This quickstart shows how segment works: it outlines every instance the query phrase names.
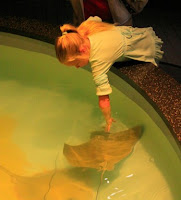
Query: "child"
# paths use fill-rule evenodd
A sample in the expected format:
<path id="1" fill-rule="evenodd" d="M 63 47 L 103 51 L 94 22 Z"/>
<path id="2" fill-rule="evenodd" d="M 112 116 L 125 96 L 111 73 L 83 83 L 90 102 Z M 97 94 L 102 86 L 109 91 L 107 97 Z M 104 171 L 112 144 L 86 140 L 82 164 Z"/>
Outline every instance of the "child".
<path id="1" fill-rule="evenodd" d="M 83 67 L 90 63 L 92 71 L 93 77 L 96 87 L 97 91 L 96 93 L 99 99 L 99 106 L 105 118 L 106 122 L 106 131 L 110 132 L 109 131 L 112 124 L 114 120 L 111 116 L 111 109 L 110 104 L 109 95 L 112 91 L 108 78 L 107 73 L 114 62 L 122 62 L 130 60 L 135 60 L 147 62 L 150 62 L 157 66 L 156 60 L 160 60 L 162 58 L 163 52 L 161 48 L 163 41 L 155 35 L 155 33 L 151 27 L 147 28 L 135 28 L 128 26 L 115 26 L 111 24 L 102 22 L 100 18 L 96 17 L 93 17 L 85 21 L 77 28 L 71 25 L 66 24 L 61 27 L 60 28 L 62 32 L 62 36 L 58 37 L 55 44 L 56 54 L 60 62 L 68 66 L 74 66 L 77 68 Z"/>

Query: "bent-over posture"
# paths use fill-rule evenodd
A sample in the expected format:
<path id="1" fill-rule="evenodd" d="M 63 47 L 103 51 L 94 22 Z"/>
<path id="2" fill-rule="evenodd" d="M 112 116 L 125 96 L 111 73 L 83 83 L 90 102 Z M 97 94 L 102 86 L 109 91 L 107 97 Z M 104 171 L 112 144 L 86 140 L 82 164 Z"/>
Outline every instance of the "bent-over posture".
<path id="1" fill-rule="evenodd" d="M 78 68 L 83 67 L 90 63 L 92 71 L 93 79 L 95 83 L 96 87 L 96 94 L 99 100 L 99 106 L 105 118 L 107 126 L 106 127 L 106 131 L 109 131 L 112 123 L 114 121 L 111 115 L 111 109 L 109 95 L 112 91 L 107 74 L 107 73 L 114 62 L 122 62 L 131 60 L 135 60 L 147 62 L 150 62 L 157 66 L 156 60 L 160 60 L 162 58 L 163 52 L 161 48 L 163 41 L 155 35 L 155 33 L 151 27 L 145 28 L 134 28 L 130 26 L 115 26 L 112 24 L 101 22 L 101 19 L 97 17 L 93 17 L 82 23 L 82 24 L 77 28 L 69 24 L 66 24 L 60 27 L 62 35 L 56 39 L 55 47 L 56 51 L 56 55 L 60 62 L 68 66 L 74 66 Z"/>

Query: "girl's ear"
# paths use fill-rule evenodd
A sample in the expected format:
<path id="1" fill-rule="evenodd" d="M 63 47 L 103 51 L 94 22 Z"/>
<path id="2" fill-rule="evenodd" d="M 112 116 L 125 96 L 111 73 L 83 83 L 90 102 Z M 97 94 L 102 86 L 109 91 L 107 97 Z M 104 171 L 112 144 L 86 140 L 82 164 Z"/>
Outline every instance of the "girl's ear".
<path id="1" fill-rule="evenodd" d="M 80 53 L 85 53 L 87 49 L 85 45 L 81 45 L 79 48 Z"/>

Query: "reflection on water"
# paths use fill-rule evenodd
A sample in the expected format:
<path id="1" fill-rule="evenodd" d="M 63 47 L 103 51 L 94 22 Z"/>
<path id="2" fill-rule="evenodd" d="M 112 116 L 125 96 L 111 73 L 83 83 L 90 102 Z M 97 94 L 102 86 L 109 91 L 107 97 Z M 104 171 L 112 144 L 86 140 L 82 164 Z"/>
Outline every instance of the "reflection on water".
<path id="1" fill-rule="evenodd" d="M 8 199 L 16 200 L 32 200 L 39 199 L 46 200 L 44 199 L 53 200 L 57 199 L 62 200 L 67 200 L 71 199 L 80 200 L 92 200 L 95 194 L 92 188 L 85 183 L 86 181 L 91 184 L 87 179 L 89 178 L 89 171 L 84 171 L 77 169 L 73 169 L 57 170 L 56 172 L 52 171 L 34 175 L 33 177 L 20 176 L 13 174 L 5 168 L 0 167 L 0 176 L 2 177 L 1 182 L 6 183 L 9 178 L 9 184 L 3 187 L 7 190 L 2 191 L 1 196 L 0 194 L 1 199 L 5 199 L 9 197 Z M 74 174 L 81 174 L 85 178 L 76 179 L 78 178 L 73 178 Z M 53 177 L 52 185 L 50 187 L 50 181 L 53 175 L 57 175 Z"/>
<path id="2" fill-rule="evenodd" d="M 68 113 L 66 109 L 70 108 L 67 101 L 62 95 L 55 95 L 47 90 L 47 91 L 36 89 L 32 90 L 32 88 L 26 90 L 20 85 L 15 82 L 3 82 L 0 86 L 2 98 L 1 98 L 0 133 L 0 199 L 17 200 L 53 200 L 57 199 L 64 200 L 75 199 L 79 200 L 92 199 L 95 194 L 94 190 L 100 175 L 96 171 L 86 170 L 79 168 L 64 168 L 66 164 L 59 163 L 62 159 L 62 146 L 66 138 L 76 131 L 76 127 L 70 131 L 69 135 L 61 134 L 62 131 L 60 131 L 63 127 L 59 120 L 65 116 L 64 111 Z M 59 104 L 61 98 L 61 105 L 64 108 L 57 109 L 57 104 Z M 53 131 L 58 128 L 59 129 L 58 134 Z M 65 124 L 70 124 L 71 119 Z M 83 109 L 84 105 L 78 106 Z M 57 152 L 57 143 L 59 148 Z M 72 113 L 66 114 L 71 116 Z M 6 115 L 2 115 L 2 113 L 6 113 Z M 35 118 L 35 122 L 31 120 Z M 44 124 L 47 120 L 48 124 Z M 55 157 L 55 153 L 59 157 Z M 47 108 L 47 102 L 49 106 Z M 59 128 L 59 123 L 61 128 Z"/>
<path id="3" fill-rule="evenodd" d="M 149 187 L 152 187 L 151 184 L 157 180 L 162 185 L 159 188 L 159 194 L 162 187 L 161 197 L 165 197 L 165 193 L 170 200 L 171 198 L 168 187 L 160 173 L 154 166 L 153 162 L 149 163 L 145 163 L 143 171 L 137 162 L 134 166 L 130 164 L 135 162 L 132 156 L 125 162 L 120 162 L 113 171 L 102 173 L 94 169 L 84 168 L 86 166 L 76 167 L 68 167 L 59 169 L 57 165 L 58 161 L 61 157 L 58 151 L 58 156 L 54 162 L 54 169 L 50 170 L 43 170 L 39 173 L 35 173 L 30 176 L 22 175 L 26 173 L 25 169 L 32 164 L 28 163 L 25 154 L 12 140 L 12 136 L 19 123 L 8 115 L 0 116 L 0 129 L 1 159 L 0 172 L 1 182 L 3 185 L 0 190 L 0 198 L 2 199 L 6 198 L 14 200 L 36 200 L 56 200 L 54 199 L 63 200 L 72 200 L 115 199 L 117 200 L 118 196 L 127 199 L 131 198 L 140 194 L 141 189 L 144 197 L 144 192 L 147 191 L 145 198 L 148 195 L 155 200 L 157 196 L 160 198 L 157 191 L 149 193 Z M 145 152 L 139 148 L 134 151 L 138 151 L 134 157 L 135 160 L 140 160 L 142 164 L 144 159 L 146 158 Z M 139 184 L 139 181 L 147 182 L 148 186 L 141 184 L 143 187 L 138 190 L 133 185 Z M 103 137 L 99 131 L 91 135 L 92 139 Z M 128 137 L 123 134 L 123 139 L 128 139 Z M 151 170 L 151 174 L 145 174 L 150 170 Z M 135 138 L 130 135 L 133 142 Z M 104 138 L 108 140 L 108 135 Z M 111 150 L 111 146 L 107 150 Z M 141 156 L 142 158 L 138 158 L 137 156 Z M 123 133 L 127 133 L 125 130 Z M 149 180 L 151 180 L 150 184 L 149 184 Z M 100 187 L 100 191 L 96 191 L 99 189 Z M 100 186 L 100 181 L 102 182 Z M 63 148 L 59 151 L 63 150 Z"/>
<path id="4" fill-rule="evenodd" d="M 10 170 L 13 170 L 17 172 L 23 172 L 25 167 L 28 167 L 29 164 L 27 160 L 26 159 L 24 152 L 21 149 L 21 148 L 12 141 L 12 137 L 15 130 L 18 124 L 17 120 L 16 120 L 11 117 L 7 115 L 0 115 L 0 161 L 1 165 L 8 166 Z"/>

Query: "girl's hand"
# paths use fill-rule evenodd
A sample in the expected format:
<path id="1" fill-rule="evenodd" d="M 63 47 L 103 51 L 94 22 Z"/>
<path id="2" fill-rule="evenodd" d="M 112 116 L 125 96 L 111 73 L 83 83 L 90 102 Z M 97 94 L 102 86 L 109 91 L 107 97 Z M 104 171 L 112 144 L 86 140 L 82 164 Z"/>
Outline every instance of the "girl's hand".
<path id="1" fill-rule="evenodd" d="M 105 132 L 109 132 L 112 124 L 112 122 L 117 122 L 112 118 L 108 119 L 110 120 L 106 120 L 106 123 Z"/>
<path id="2" fill-rule="evenodd" d="M 115 121 L 111 116 L 111 109 L 110 104 L 109 95 L 105 95 L 103 96 L 99 96 L 99 106 L 105 118 L 106 122 L 106 126 L 105 131 L 108 132 L 109 132 L 113 121 L 114 123 Z"/>

